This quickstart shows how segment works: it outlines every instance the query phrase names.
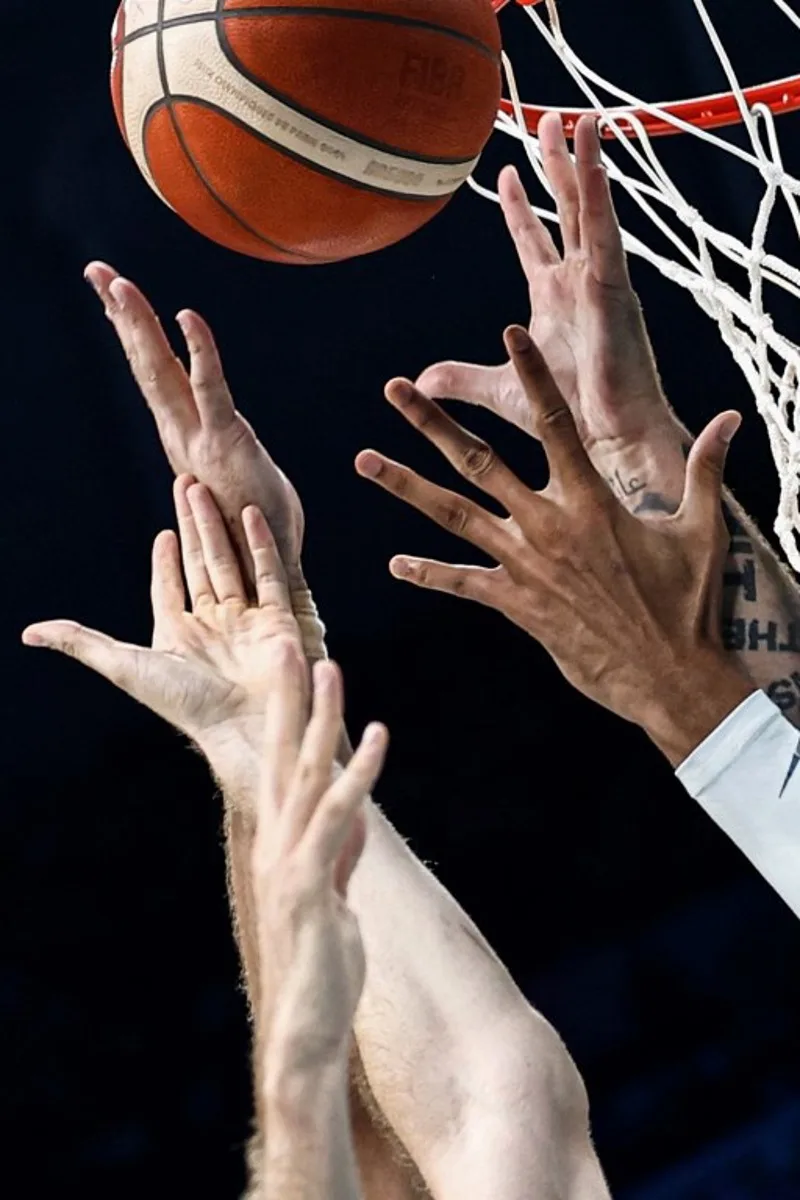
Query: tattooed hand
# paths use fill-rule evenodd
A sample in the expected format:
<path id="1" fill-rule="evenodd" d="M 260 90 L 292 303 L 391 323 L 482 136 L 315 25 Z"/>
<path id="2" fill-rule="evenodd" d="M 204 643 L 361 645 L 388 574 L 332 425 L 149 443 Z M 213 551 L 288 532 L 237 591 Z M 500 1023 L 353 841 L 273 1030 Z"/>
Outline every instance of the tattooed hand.
<path id="1" fill-rule="evenodd" d="M 674 511 L 682 493 L 685 470 L 683 446 L 686 439 L 663 394 L 639 302 L 631 286 L 622 240 L 600 151 L 600 142 L 593 117 L 581 119 L 575 132 L 575 162 L 570 158 L 559 115 L 550 113 L 540 121 L 538 132 L 545 170 L 556 201 L 563 247 L 560 253 L 546 227 L 533 211 L 515 169 L 506 167 L 499 180 L 501 207 L 529 286 L 531 305 L 530 331 L 573 416 L 581 441 L 595 468 L 629 510 L 643 514 Z M 535 436 L 529 405 L 511 362 L 498 368 L 445 361 L 425 370 L 416 383 L 429 396 L 457 399 L 487 407 Z"/>
<path id="2" fill-rule="evenodd" d="M 393 574 L 419 585 L 465 596 L 498 609 L 542 643 L 566 677 L 587 696 L 643 727 L 674 765 L 681 761 L 752 691 L 754 686 L 724 654 L 720 632 L 722 569 L 728 542 L 721 506 L 722 475 L 728 445 L 740 421 L 738 413 L 721 413 L 699 436 L 689 456 L 685 491 L 677 514 L 655 523 L 634 518 L 606 487 L 590 463 L 571 412 L 534 342 L 522 328 L 508 330 L 506 344 L 528 403 L 531 427 L 544 445 L 551 477 L 543 493 L 532 492 L 480 441 L 458 425 L 408 381 L 398 380 L 387 386 L 387 398 L 469 480 L 501 504 L 510 515 L 504 520 L 369 450 L 357 458 L 357 470 L 482 550 L 501 564 L 494 569 L 454 566 L 402 557 L 392 561 Z"/>

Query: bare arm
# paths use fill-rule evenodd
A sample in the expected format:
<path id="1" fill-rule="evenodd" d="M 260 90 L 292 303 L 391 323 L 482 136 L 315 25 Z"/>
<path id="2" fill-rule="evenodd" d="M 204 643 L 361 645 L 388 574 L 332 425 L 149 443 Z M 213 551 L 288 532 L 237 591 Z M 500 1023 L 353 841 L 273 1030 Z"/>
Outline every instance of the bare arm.
<path id="1" fill-rule="evenodd" d="M 533 1012 L 457 904 L 415 858 L 376 810 L 369 810 L 369 824 L 374 833 L 353 887 L 376 982 L 375 1002 L 371 1001 L 372 976 L 356 1024 L 361 1055 L 368 1067 L 353 1114 L 362 1176 L 375 1179 L 375 1200 L 408 1200 L 421 1183 L 405 1158 L 393 1163 L 380 1134 L 389 1119 L 405 1147 L 395 1146 L 395 1156 L 410 1153 L 437 1196 L 528 1198 L 537 1159 L 556 1125 L 576 1130 L 577 1159 L 586 1153 L 593 1176 L 597 1169 L 588 1142 L 585 1095 L 579 1076 L 555 1033 Z M 306 617 L 313 622 L 313 611 L 303 590 L 300 560 L 303 520 L 297 496 L 233 405 L 210 333 L 196 314 L 182 314 L 191 360 L 191 375 L 181 367 L 144 296 L 110 268 L 96 264 L 89 273 L 121 338 L 174 470 L 190 472 L 212 489 L 248 569 L 251 561 L 241 519 L 242 508 L 253 503 L 266 514 L 279 547 L 309 657 L 320 657 L 319 637 L 306 637 Z M 248 984 L 254 992 L 253 938 L 240 852 L 230 842 L 232 893 Z M 234 739 L 222 749 L 205 752 L 234 803 L 248 752 Z M 495 1182 L 469 1180 L 468 1153 L 487 1136 L 486 1163 L 498 1173 Z M 505 1187 L 505 1175 L 514 1168 L 518 1178 L 513 1190 Z M 260 1150 L 257 1138 L 250 1155 L 256 1164 Z"/>
<path id="2" fill-rule="evenodd" d="M 368 980 L 354 1027 L 370 1084 L 378 1102 L 422 1172 L 434 1196 L 464 1200 L 491 1196 L 497 1200 L 529 1200 L 533 1197 L 597 1198 L 609 1196 L 589 1138 L 588 1102 L 580 1075 L 555 1030 L 528 1005 L 506 969 L 461 907 L 412 852 L 375 806 L 368 808 L 368 848 L 351 881 L 351 904 L 358 917 L 369 965 Z"/>
<path id="3" fill-rule="evenodd" d="M 265 1091 L 267 1124 L 269 1129 L 264 1184 L 258 1200 L 346 1200 L 362 1200 L 349 1117 L 349 1090 L 347 1060 L 331 1068 L 311 1069 L 306 1065 L 283 1062 L 275 1055 L 274 1070 Z"/>

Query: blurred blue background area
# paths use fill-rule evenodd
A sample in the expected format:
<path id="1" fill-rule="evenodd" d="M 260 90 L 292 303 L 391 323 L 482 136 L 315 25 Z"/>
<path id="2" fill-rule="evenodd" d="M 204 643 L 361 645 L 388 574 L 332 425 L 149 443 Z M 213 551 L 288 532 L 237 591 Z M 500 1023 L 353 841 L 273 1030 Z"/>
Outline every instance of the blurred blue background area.
<path id="1" fill-rule="evenodd" d="M 0 886 L 5 910 L 0 1000 L 5 1060 L 0 1091 L 7 1172 L 18 1158 L 29 1198 L 68 1185 L 83 1194 L 237 1196 L 249 1116 L 248 1031 L 227 915 L 218 800 L 201 762 L 168 728 L 77 665 L 21 648 L 17 635 L 31 620 L 69 616 L 133 642 L 149 638 L 149 548 L 156 531 L 172 524 L 168 467 L 118 346 L 81 274 L 87 260 L 104 258 L 145 288 L 179 346 L 171 314 L 196 307 L 215 328 L 236 400 L 301 492 L 308 521 L 306 569 L 347 681 L 352 729 L 377 716 L 391 725 L 394 746 L 379 798 L 392 819 L 484 930 L 530 998 L 560 1029 L 589 1082 L 597 1147 L 619 1200 L 782 1200 L 800 1195 L 800 925 L 684 793 L 644 736 L 575 696 L 541 650 L 495 615 L 392 582 L 385 563 L 396 551 L 451 556 L 456 543 L 354 476 L 352 457 L 370 444 L 447 481 L 446 469 L 382 401 L 383 381 L 448 357 L 500 362 L 503 326 L 527 317 L 527 294 L 498 212 L 465 189 L 436 221 L 403 244 L 370 258 L 318 269 L 281 268 L 237 257 L 195 235 L 148 191 L 115 127 L 106 84 L 113 2 L 86 0 L 79 8 L 3 0 L 0 57 L 6 94 L 0 222 L 3 401 L 0 449 L 5 486 L 3 638 L 3 789 L 0 807 Z M 732 450 L 731 485 L 768 533 L 778 495 L 765 433 L 737 369 L 695 303 L 642 264 L 633 264 L 669 398 L 692 430 L 724 407 L 742 407 L 746 423 Z M 608 75 L 655 99 L 711 91 L 723 86 L 689 0 L 648 5 L 563 0 L 564 25 L 580 51 Z M 760 196 L 755 176 L 681 138 L 663 151 L 682 187 L 716 222 L 746 237 Z M 770 1 L 712 0 L 710 10 L 748 84 L 798 69 L 800 36 L 770 22 Z M 500 19 L 526 95 L 552 104 L 571 102 L 575 94 L 517 10 Z M 534 486 L 546 478 L 538 447 L 480 412 L 462 412 Z M 780 121 L 786 165 L 800 172 L 800 116 Z M 488 183 L 516 148 L 495 136 L 478 173 Z M 779 217 L 770 249 L 797 264 L 796 238 Z M 795 306 L 770 298 L 783 330 L 800 338 Z"/>

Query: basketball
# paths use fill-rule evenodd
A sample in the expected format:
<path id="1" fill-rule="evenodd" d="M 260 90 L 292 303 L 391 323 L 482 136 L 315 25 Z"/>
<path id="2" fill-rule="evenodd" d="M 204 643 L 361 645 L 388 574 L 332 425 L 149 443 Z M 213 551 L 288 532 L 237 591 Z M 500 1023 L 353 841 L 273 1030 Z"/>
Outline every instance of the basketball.
<path id="1" fill-rule="evenodd" d="M 164 202 L 201 234 L 235 251 L 292 265 L 332 262 L 381 249 L 411 234 L 441 210 L 471 172 L 492 129 L 501 95 L 499 27 L 489 0 L 295 0 L 291 5 L 267 0 L 123 0 L 114 22 L 111 79 L 114 108 L 125 141 L 144 177 Z"/>

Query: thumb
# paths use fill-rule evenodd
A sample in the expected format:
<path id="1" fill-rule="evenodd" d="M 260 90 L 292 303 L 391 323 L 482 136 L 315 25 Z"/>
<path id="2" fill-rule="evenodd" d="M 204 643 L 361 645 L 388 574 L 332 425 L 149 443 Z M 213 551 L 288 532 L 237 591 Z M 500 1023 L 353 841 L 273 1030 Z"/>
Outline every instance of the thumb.
<path id="1" fill-rule="evenodd" d="M 451 399 L 482 406 L 497 411 L 501 397 L 503 377 L 508 367 L 490 367 L 451 361 L 437 363 L 423 371 L 416 381 L 416 386 L 432 399 Z"/>
<path id="2" fill-rule="evenodd" d="M 679 513 L 705 523 L 715 519 L 720 510 L 724 471 L 730 444 L 741 424 L 742 418 L 738 412 L 728 411 L 713 418 L 697 438 L 691 449 L 687 463 L 685 491 Z"/>
<path id="3" fill-rule="evenodd" d="M 56 650 L 73 658 L 95 671 L 138 700 L 148 705 L 153 698 L 142 693 L 150 691 L 145 684 L 149 674 L 141 669 L 143 657 L 153 656 L 155 652 L 130 644 L 119 642 L 109 636 L 70 621 L 60 620 L 33 624 L 23 631 L 22 640 L 25 645 Z"/>

